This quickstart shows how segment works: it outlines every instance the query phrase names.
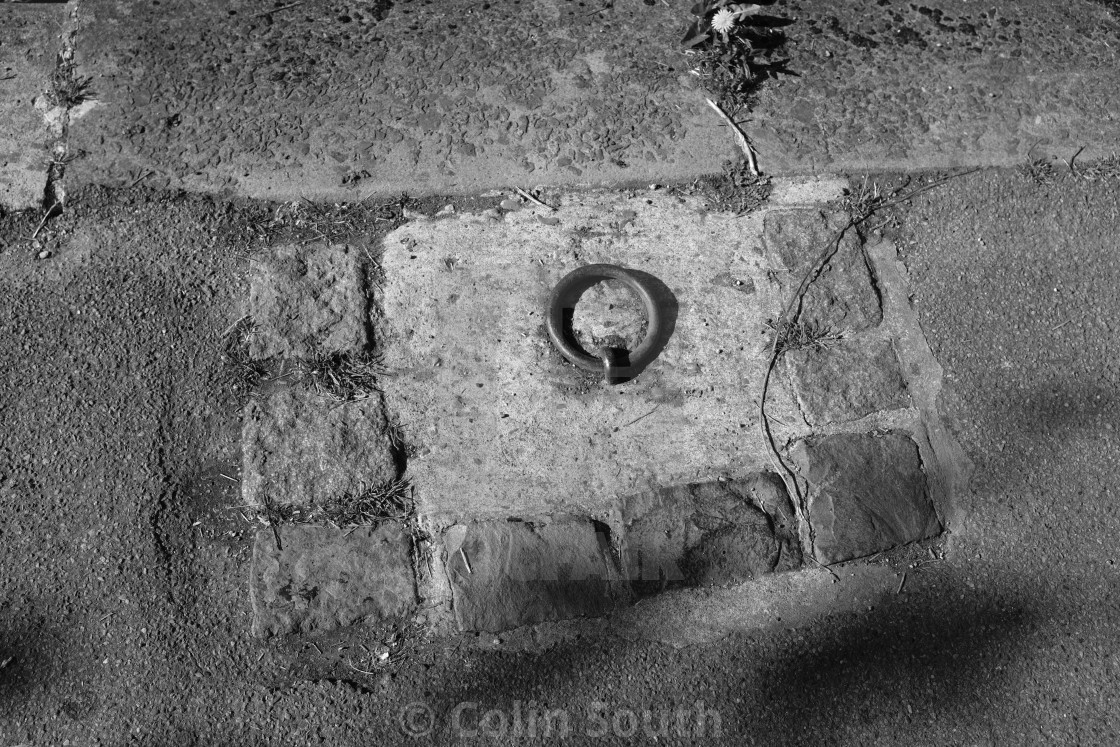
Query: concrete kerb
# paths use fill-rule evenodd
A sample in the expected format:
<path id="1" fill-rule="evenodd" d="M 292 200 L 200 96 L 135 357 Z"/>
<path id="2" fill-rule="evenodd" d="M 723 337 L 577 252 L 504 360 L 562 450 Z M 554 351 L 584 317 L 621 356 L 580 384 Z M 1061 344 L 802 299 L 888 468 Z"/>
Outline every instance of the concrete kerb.
<path id="1" fill-rule="evenodd" d="M 70 18 L 70 5 L 34 5 L 7 3 L 0 5 L 0 27 L 5 35 L 0 50 L 0 207 L 17 210 L 42 207 L 56 146 L 63 143 L 67 113 L 63 108 L 50 105 L 48 95 Z"/>
<path id="2" fill-rule="evenodd" d="M 622 568 L 626 568 L 626 526 L 622 519 L 626 497 L 643 491 L 745 477 L 769 469 L 761 444 L 749 444 L 739 432 L 757 406 L 758 376 L 745 373 L 762 360 L 760 345 L 736 345 L 785 301 L 789 286 L 772 280 L 778 261 L 758 243 L 765 214 L 820 209 L 843 193 L 844 180 L 778 181 L 772 201 L 758 213 L 738 220 L 701 214 L 690 201 L 649 193 L 620 198 L 595 192 L 568 196 L 546 226 L 532 211 L 418 221 L 387 237 L 384 261 L 387 283 L 380 304 L 387 316 L 386 361 L 398 374 L 385 382 L 389 409 L 401 416 L 416 455 L 408 471 L 418 489 L 419 526 L 431 538 L 426 551 L 432 561 L 421 576 L 421 595 L 444 609 L 443 625 L 449 626 L 455 596 L 443 537 L 452 527 L 514 519 L 547 525 L 556 515 L 575 515 L 603 523 Z M 663 359 L 627 388 L 609 390 L 566 367 L 545 343 L 539 314 L 551 283 L 573 266 L 600 260 L 640 267 L 663 279 L 681 302 L 676 350 L 670 342 Z M 856 420 L 809 425 L 800 412 L 794 384 L 783 380 L 768 408 L 783 422 L 776 430 L 780 444 L 792 445 L 815 436 L 877 433 L 885 429 L 907 435 L 921 456 L 920 478 L 943 526 L 950 524 L 953 491 L 961 486 L 961 453 L 935 417 L 940 373 L 905 302 L 905 286 L 885 247 L 869 249 L 884 305 L 883 323 L 864 334 L 868 340 L 888 341 L 898 358 L 912 406 L 873 412 Z M 744 285 L 710 310 L 701 300 L 714 294 L 712 280 L 731 271 Z M 615 435 L 636 418 L 648 419 L 643 433 L 668 435 L 667 444 L 643 444 Z M 802 551 L 819 555 L 804 506 L 800 506 Z M 451 266 L 441 261 L 451 246 L 464 260 Z M 720 355 L 737 347 L 733 365 L 720 367 Z M 510 419 L 516 421 L 516 441 L 504 437 Z M 624 210 L 636 216 L 622 224 L 612 217 Z M 548 402 L 562 414 L 551 424 Z M 737 427 L 726 428 L 730 412 Z"/>

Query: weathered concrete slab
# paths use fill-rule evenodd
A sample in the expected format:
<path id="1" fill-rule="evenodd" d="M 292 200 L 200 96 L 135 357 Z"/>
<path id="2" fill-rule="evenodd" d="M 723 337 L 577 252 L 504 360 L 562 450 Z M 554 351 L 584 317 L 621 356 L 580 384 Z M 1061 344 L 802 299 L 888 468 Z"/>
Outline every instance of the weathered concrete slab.
<path id="1" fill-rule="evenodd" d="M 562 518 L 542 525 L 518 521 L 489 521 L 451 527 L 444 536 L 445 565 L 452 588 L 455 617 L 461 629 L 496 632 L 543 621 L 602 615 L 629 598 L 629 588 L 617 565 L 606 530 L 585 519 Z"/>
<path id="2" fill-rule="evenodd" d="M 726 159 L 738 157 L 733 137 L 709 108 L 678 42 L 690 20 L 687 5 L 657 2 L 590 9 L 564 0 L 525 0 L 513 14 L 498 3 L 475 5 L 449 16 L 439 4 L 376 3 L 360 7 L 307 3 L 268 14 L 269 3 L 204 1 L 171 5 L 127 0 L 81 4 L 77 59 L 103 103 L 72 126 L 72 146 L 89 153 L 69 168 L 73 183 L 127 184 L 148 173 L 144 183 L 278 199 L 359 199 L 375 194 L 468 192 L 514 184 L 562 184 L 682 180 L 719 171 Z M 1023 1 L 995 9 L 953 0 L 929 0 L 920 6 L 864 0 L 830 0 L 775 9 L 796 22 L 786 28 L 791 74 L 764 88 L 746 123 L 768 173 L 800 174 L 833 171 L 1019 163 L 1029 151 L 1064 155 L 1084 145 L 1083 159 L 1110 154 L 1120 136 L 1114 96 L 1120 80 L 1118 25 L 1103 7 L 1080 0 L 1059 4 Z"/>
<path id="3" fill-rule="evenodd" d="M 342 404 L 298 387 L 280 387 L 263 397 L 250 400 L 245 410 L 242 435 L 243 466 L 241 482 L 243 498 L 248 505 L 260 505 L 267 500 L 280 504 L 307 506 L 320 505 L 332 499 L 360 493 L 396 478 L 397 470 L 389 428 L 380 398 L 372 397 Z"/>
<path id="4" fill-rule="evenodd" d="M 315 356 L 358 352 L 367 346 L 369 322 L 362 270 L 355 249 L 344 245 L 311 244 L 304 246 L 283 246 L 274 248 L 268 256 L 256 258 L 251 265 L 249 311 L 254 327 L 250 342 L 250 355 L 257 359 L 284 357 L 310 358 Z"/>
<path id="5" fill-rule="evenodd" d="M 782 362 L 792 378 L 803 414 L 811 425 L 854 420 L 875 412 L 908 407 L 911 403 L 897 357 L 889 340 L 870 338 L 851 338 L 788 351 L 783 355 Z"/>
<path id="6" fill-rule="evenodd" d="M 1110 157 L 1120 136 L 1120 117 L 1115 93 L 1120 87 L 1120 20 L 1101 4 L 1079 0 L 1058 4 L 1033 0 L 995 5 L 948 0 L 923 0 L 922 4 L 864 0 L 824 0 L 820 2 L 778 4 L 798 21 L 784 29 L 790 37 L 790 68 L 797 73 L 764 90 L 751 115 L 750 132 L 771 170 L 823 171 L 904 170 L 972 165 L 1014 165 L 1049 153 L 1066 159 L 1084 145 L 1086 155 Z"/>
<path id="7" fill-rule="evenodd" d="M 757 403 L 767 354 L 764 322 L 779 299 L 756 289 L 766 283 L 758 215 L 737 219 L 703 214 L 695 204 L 655 192 L 629 198 L 606 194 L 569 197 L 545 225 L 531 209 L 507 214 L 502 220 L 466 215 L 409 224 L 386 238 L 384 257 L 385 362 L 395 373 L 384 381 L 387 405 L 400 419 L 415 456 L 409 462 L 422 514 L 439 524 L 475 517 L 542 516 L 560 512 L 605 518 L 617 498 L 655 486 L 707 481 L 761 470 L 769 463 L 757 433 Z M 595 262 L 618 263 L 656 277 L 673 294 L 665 313 L 674 318 L 674 332 L 657 360 L 630 383 L 609 387 L 564 361 L 544 333 L 544 313 L 551 287 L 572 269 Z M 461 258 L 449 267 L 448 255 Z"/>
<path id="8" fill-rule="evenodd" d="M 375 528 L 366 527 L 350 530 L 313 526 L 285 526 L 281 528 L 281 548 L 277 548 L 271 529 L 257 532 L 252 559 L 250 588 L 253 608 L 252 634 L 261 637 L 293 633 L 316 634 L 366 621 L 375 621 L 403 617 L 415 608 L 417 600 L 410 554 L 410 535 L 399 523 L 388 523 Z"/>
<path id="9" fill-rule="evenodd" d="M 50 108 L 46 96 L 61 44 L 60 34 L 68 12 L 66 5 L 34 5 L 3 3 L 0 7 L 0 139 L 0 206 L 14 210 L 40 207 L 43 202 L 53 142 L 61 134 L 51 128 L 45 115 Z"/>
<path id="10" fill-rule="evenodd" d="M 71 172 L 77 181 L 127 182 L 151 168 L 151 183 L 280 199 L 360 199 L 370 194 L 475 191 L 525 180 L 553 184 L 688 177 L 698 169 L 717 172 L 735 145 L 722 132 L 681 61 L 678 46 L 681 16 L 666 4 L 643 5 L 635 12 L 600 14 L 561 0 L 522 2 L 515 14 L 495 3 L 456 10 L 452 23 L 442 7 L 383 3 L 339 7 L 313 3 L 268 15 L 268 3 L 207 0 L 169 7 L 128 0 L 84 5 L 85 27 L 77 42 L 83 74 L 92 76 L 104 106 L 74 126 L 75 143 L 91 154 Z"/>
<path id="11" fill-rule="evenodd" d="M 781 481 L 773 474 L 761 473 L 739 479 L 670 487 L 627 497 L 623 507 L 623 541 L 625 565 L 629 579 L 638 591 L 658 591 L 670 585 L 725 585 L 743 582 L 767 573 L 798 568 L 801 562 L 797 525 L 792 505 Z"/>
<path id="12" fill-rule="evenodd" d="M 808 516 L 815 558 L 823 563 L 832 563 L 864 556 L 899 545 L 934 536 L 941 532 L 941 525 L 931 501 L 917 445 L 904 433 L 882 434 L 844 434 L 806 439 L 795 447 L 794 454 L 809 485 Z"/>

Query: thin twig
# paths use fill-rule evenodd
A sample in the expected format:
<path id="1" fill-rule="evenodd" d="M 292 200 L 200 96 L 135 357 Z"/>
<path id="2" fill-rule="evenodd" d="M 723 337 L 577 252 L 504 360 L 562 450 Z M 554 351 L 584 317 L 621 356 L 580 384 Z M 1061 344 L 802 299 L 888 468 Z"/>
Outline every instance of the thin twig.
<path id="1" fill-rule="evenodd" d="M 545 203 L 519 187 L 515 188 L 519 195 L 532 202 L 551 211 L 558 209 Z"/>
<path id="2" fill-rule="evenodd" d="M 907 573 L 905 570 L 898 586 L 896 590 L 896 594 L 900 594 L 906 582 L 907 578 Z"/>
<path id="3" fill-rule="evenodd" d="M 468 558 L 465 552 L 461 546 L 459 552 L 464 562 L 464 564 L 467 570 L 468 574 L 474 574 Z"/>
<path id="4" fill-rule="evenodd" d="M 139 182 L 151 175 L 155 173 L 154 170 L 149 169 L 145 169 L 128 187 L 130 189 L 134 188 Z"/>
<path id="5" fill-rule="evenodd" d="M 1072 318 L 1052 327 L 1051 331 L 1056 331 L 1069 324 L 1072 320 Z"/>
<path id="6" fill-rule="evenodd" d="M 298 2 L 294 2 L 283 6 L 260 12 L 249 17 L 254 18 L 278 12 L 292 8 L 303 4 L 305 0 L 299 0 Z"/>
<path id="7" fill-rule="evenodd" d="M 810 554 L 808 557 L 821 568 L 826 571 L 833 576 L 835 582 L 840 582 L 840 577 L 828 566 L 823 564 Z"/>
<path id="8" fill-rule="evenodd" d="M 220 336 L 220 338 L 224 338 L 234 331 L 240 324 L 250 317 L 247 315 L 243 315 L 226 329 Z"/>
<path id="9" fill-rule="evenodd" d="M 359 668 L 353 665 L 349 658 L 347 658 L 346 662 L 351 669 L 357 672 L 368 675 L 373 676 L 377 674 L 376 672 L 368 671 Z"/>
<path id="10" fill-rule="evenodd" d="M 35 230 L 31 236 L 31 239 L 35 239 L 40 231 L 44 226 L 46 222 L 52 214 L 55 208 L 59 206 L 60 202 L 56 200 L 46 212 Z"/>
<path id="11" fill-rule="evenodd" d="M 659 409 L 661 403 L 658 403 L 655 407 L 648 412 L 644 414 L 615 429 L 616 430 L 630 426 L 651 415 Z"/>
<path id="12" fill-rule="evenodd" d="M 1084 150 L 1084 146 L 1078 148 L 1076 152 L 1071 156 L 1067 163 L 1068 166 L 1071 173 L 1075 173 L 1074 166 L 1074 161 L 1079 154 Z"/>
<path id="13" fill-rule="evenodd" d="M 709 98 L 705 99 L 709 106 L 719 114 L 735 132 L 738 144 L 747 159 L 748 166 L 753 176 L 757 177 L 761 175 L 757 165 L 755 150 L 742 128 L 736 123 L 732 119 L 718 103 Z"/>

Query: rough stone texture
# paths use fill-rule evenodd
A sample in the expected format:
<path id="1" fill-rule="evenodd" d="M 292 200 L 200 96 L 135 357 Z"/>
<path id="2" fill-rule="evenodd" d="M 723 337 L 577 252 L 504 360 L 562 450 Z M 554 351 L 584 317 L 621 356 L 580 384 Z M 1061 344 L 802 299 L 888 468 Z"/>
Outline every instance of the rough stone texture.
<path id="1" fill-rule="evenodd" d="M 629 591 L 613 556 L 607 530 L 586 519 L 562 519 L 542 525 L 519 521 L 491 521 L 452 526 L 444 535 L 445 563 L 452 587 L 455 616 L 461 629 L 496 632 L 543 621 L 604 614 L 629 597 Z"/>
<path id="2" fill-rule="evenodd" d="M 782 361 L 790 374 L 805 417 L 811 425 L 855 420 L 874 412 L 910 406 L 911 402 L 897 356 L 890 341 L 871 339 L 846 339 L 840 341 L 786 352 Z"/>
<path id="3" fill-rule="evenodd" d="M 799 321 L 822 330 L 844 332 L 868 329 L 882 321 L 882 309 L 870 270 L 862 253 L 858 237 L 854 229 L 845 233 L 834 256 L 805 294 Z M 804 276 L 815 264 L 847 219 L 838 213 L 826 214 L 815 208 L 768 212 L 764 222 L 764 243 L 774 259 L 788 272 L 782 273 L 787 294 L 792 294 Z"/>
<path id="4" fill-rule="evenodd" d="M 766 573 L 797 568 L 802 562 L 793 507 L 781 481 L 771 473 L 760 473 L 739 479 L 664 488 L 627 497 L 623 509 L 625 560 L 628 576 L 637 590 L 647 592 L 682 583 L 696 585 L 724 585 L 746 581 Z"/>
<path id="5" fill-rule="evenodd" d="M 795 447 L 794 454 L 809 484 L 808 514 L 815 558 L 822 563 L 832 563 L 868 555 L 899 545 L 938 535 L 942 528 L 927 491 L 927 484 L 917 446 L 908 436 L 896 432 L 883 435 L 865 434 L 843 434 L 804 440 Z"/>
<path id="6" fill-rule="evenodd" d="M 261 505 L 267 497 L 277 504 L 318 505 L 328 500 L 380 485 L 396 477 L 397 468 L 382 401 L 373 397 L 341 404 L 298 388 L 281 387 L 263 398 L 251 400 L 245 410 L 242 437 L 243 468 L 242 473 L 242 495 L 248 505 Z"/>
<path id="7" fill-rule="evenodd" d="M 49 108 L 45 97 L 61 43 L 59 31 L 69 9 L 64 5 L 32 6 L 20 4 L 0 3 L 0 134 L 0 206 L 13 210 L 40 207 L 43 202 L 52 145 L 58 134 L 48 124 L 46 115 Z"/>
<path id="8" fill-rule="evenodd" d="M 162 5 L 128 0 L 82 4 L 77 58 L 105 104 L 73 127 L 74 145 L 90 153 L 70 168 L 73 180 L 126 184 L 151 168 L 147 183 L 282 199 L 359 199 L 371 194 L 472 191 L 511 184 L 683 179 L 719 171 L 725 159 L 739 157 L 733 139 L 706 105 L 678 44 L 690 16 L 672 3 L 615 4 L 597 10 L 568 0 L 524 0 L 514 14 L 500 3 L 475 5 L 450 15 L 439 3 L 309 3 L 267 15 L 258 2 L 236 7 L 218 0 Z M 919 7 L 873 0 L 782 3 L 777 13 L 798 20 L 787 28 L 791 74 L 766 87 L 751 111 L 750 131 L 769 173 L 809 173 L 832 170 L 1018 163 L 1036 141 L 1040 152 L 1110 153 L 1120 134 L 1113 93 L 1120 78 L 1117 23 L 1103 9 L 1084 2 L 1007 4 L 997 10 L 952 0 L 930 0 Z"/>
<path id="9" fill-rule="evenodd" d="M 514 12 L 497 2 L 450 11 L 442 5 L 413 2 L 309 3 L 268 16 L 257 2 L 233 8 L 226 2 L 206 0 L 172 8 L 128 0 L 82 5 L 86 25 L 78 41 L 83 73 L 91 76 L 106 105 L 75 130 L 76 142 L 92 155 L 73 172 L 77 180 L 126 181 L 144 167 L 156 170 L 148 183 L 180 185 L 214 191 L 232 189 L 258 197 L 359 199 L 371 193 L 472 191 L 514 183 L 662 179 L 666 173 L 691 174 L 699 164 L 713 172 L 734 152 L 734 143 L 723 135 L 681 59 L 678 44 L 683 21 L 678 10 L 661 3 L 598 12 L 565 0 L 524 0 Z"/>
<path id="10" fill-rule="evenodd" d="M 259 359 L 275 357 L 309 357 L 359 351 L 368 344 L 367 302 L 364 294 L 362 273 L 355 249 L 342 245 L 311 244 L 307 246 L 278 246 L 272 254 L 252 263 L 250 275 L 250 314 L 255 330 L 250 339 L 250 356 Z"/>
<path id="11" fill-rule="evenodd" d="M 257 531 L 252 560 L 250 588 L 254 616 L 252 634 L 261 637 L 294 633 L 315 634 L 365 621 L 376 621 L 404 616 L 416 607 L 417 598 L 410 556 L 410 536 L 401 524 L 390 523 L 374 528 L 347 530 L 315 526 L 286 526 L 281 529 L 281 549 L 277 549 L 273 532 L 269 529 Z"/>
<path id="12" fill-rule="evenodd" d="M 697 210 L 697 204 L 654 192 L 631 198 L 587 193 L 563 197 L 547 226 L 529 209 L 508 214 L 501 222 L 471 215 L 411 223 L 386 237 L 384 256 L 384 361 L 395 373 L 383 381 L 387 406 L 400 417 L 406 441 L 414 450 L 409 469 L 417 489 L 421 514 L 447 524 L 478 517 L 541 516 L 559 512 L 604 517 L 616 499 L 657 485 L 690 483 L 760 471 L 769 461 L 757 434 L 757 406 L 767 355 L 764 320 L 774 312 L 753 282 L 765 272 L 758 243 L 761 217 L 712 218 Z M 630 382 L 607 388 L 601 376 L 576 369 L 561 357 L 544 331 L 544 314 L 552 287 L 572 269 L 595 262 L 613 262 L 648 274 L 665 285 L 673 296 L 663 305 L 673 333 L 657 359 Z M 449 271 L 443 260 L 451 249 L 463 259 Z M 775 403 L 772 413 L 785 421 L 797 416 Z M 720 282 L 726 276 L 743 280 L 742 284 Z M 633 214 L 620 229 L 619 214 Z"/>
<path id="13" fill-rule="evenodd" d="M 798 74 L 765 89 L 752 111 L 750 133 L 771 169 L 850 171 L 962 166 L 966 164 L 1007 165 L 1021 164 L 1033 145 L 1033 157 L 1049 153 L 1066 158 L 1085 141 L 1088 153 L 1110 156 L 1120 135 L 1120 117 L 1115 106 L 1115 91 L 1120 80 L 1120 21 L 1098 5 L 1079 0 L 1058 4 L 1034 0 L 996 5 L 956 0 L 924 0 L 920 4 L 877 0 L 792 0 L 779 4 L 783 15 L 799 19 L 787 28 L 792 69 Z"/>

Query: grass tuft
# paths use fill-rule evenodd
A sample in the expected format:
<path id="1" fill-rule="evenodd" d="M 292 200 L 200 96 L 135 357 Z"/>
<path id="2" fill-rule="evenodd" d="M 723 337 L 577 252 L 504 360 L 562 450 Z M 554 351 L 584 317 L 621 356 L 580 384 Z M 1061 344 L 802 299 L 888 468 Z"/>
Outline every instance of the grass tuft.
<path id="1" fill-rule="evenodd" d="M 238 320 L 223 335 L 223 357 L 227 365 L 233 390 L 243 393 L 248 393 L 254 390 L 267 374 L 267 367 L 263 362 L 254 360 L 250 355 L 250 344 L 256 329 L 252 320 L 247 316 Z"/>
<path id="2" fill-rule="evenodd" d="M 1043 158 L 1029 158 L 1026 162 L 1019 167 L 1019 173 L 1037 185 L 1044 185 L 1052 181 L 1055 177 L 1055 171 L 1052 164 L 1047 160 Z"/>
<path id="3" fill-rule="evenodd" d="M 843 208 L 849 215 L 852 221 L 863 221 L 876 211 L 887 199 L 877 182 L 872 182 L 865 176 L 861 182 L 852 188 L 845 190 L 845 195 L 843 201 Z"/>
<path id="4" fill-rule="evenodd" d="M 349 402 L 368 397 L 381 392 L 378 381 L 382 377 L 391 375 L 390 370 L 384 366 L 379 356 L 365 352 L 356 355 L 346 354 L 338 354 L 318 357 L 314 359 L 296 362 L 296 377 L 320 393 L 340 402 Z"/>
<path id="5" fill-rule="evenodd" d="M 52 73 L 50 81 L 49 97 L 53 105 L 67 109 L 75 107 L 92 98 L 94 94 L 91 88 L 92 77 L 77 76 L 72 63 L 67 62 L 58 65 Z"/>
<path id="6" fill-rule="evenodd" d="M 776 354 L 780 356 L 786 352 L 797 350 L 821 350 L 834 346 L 843 339 L 843 334 L 835 331 L 830 327 L 814 321 L 805 322 L 797 321 L 788 322 L 775 326 L 773 320 L 767 320 L 767 326 L 774 331 L 777 336 L 775 346 Z"/>
<path id="7" fill-rule="evenodd" d="M 766 176 L 756 176 L 751 173 L 749 166 L 745 160 L 725 163 L 723 175 L 700 177 L 690 184 L 674 188 L 673 192 L 677 194 L 700 194 L 705 200 L 710 211 L 733 213 L 737 216 L 744 215 L 758 208 L 766 202 L 772 190 L 770 178 Z"/>
<path id="8" fill-rule="evenodd" d="M 279 527 L 294 525 L 329 525 L 341 528 L 374 527 L 389 521 L 407 521 L 415 515 L 414 489 L 407 477 L 399 477 L 377 486 L 363 487 L 356 491 L 339 496 L 320 506 L 310 507 L 277 503 L 268 497 L 261 505 L 239 507 L 246 519 L 272 528 L 279 541 Z"/>

